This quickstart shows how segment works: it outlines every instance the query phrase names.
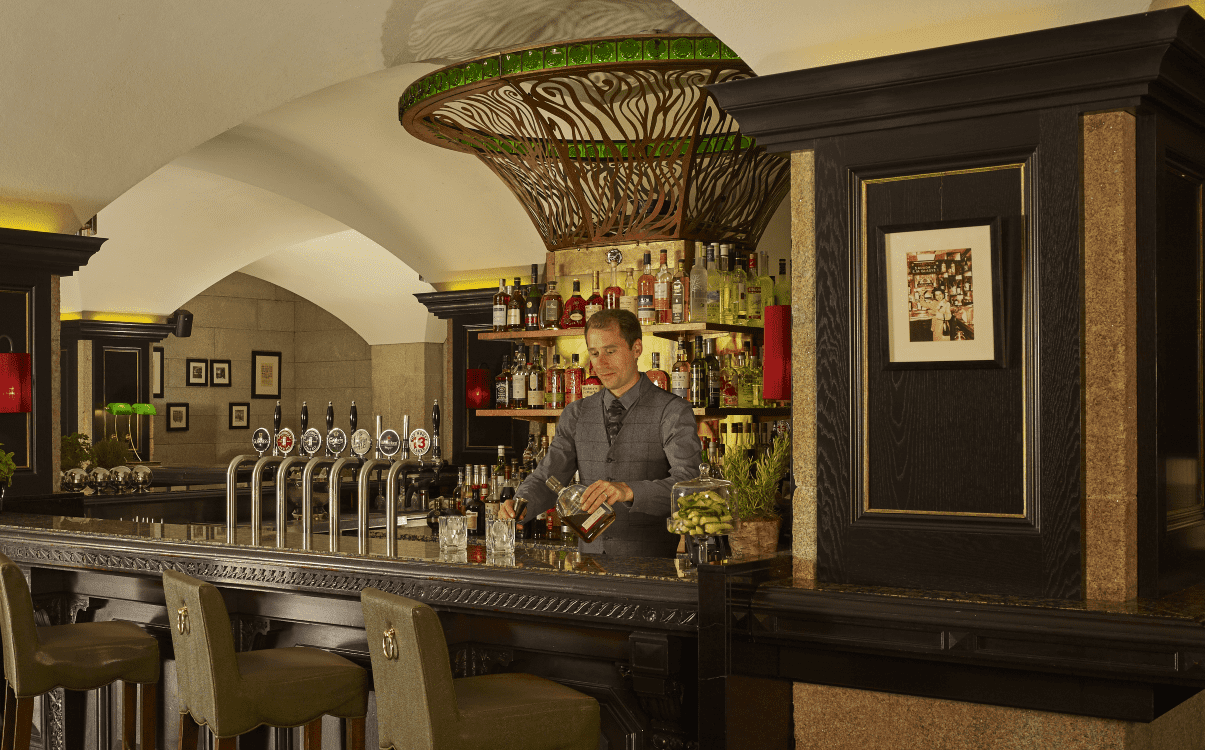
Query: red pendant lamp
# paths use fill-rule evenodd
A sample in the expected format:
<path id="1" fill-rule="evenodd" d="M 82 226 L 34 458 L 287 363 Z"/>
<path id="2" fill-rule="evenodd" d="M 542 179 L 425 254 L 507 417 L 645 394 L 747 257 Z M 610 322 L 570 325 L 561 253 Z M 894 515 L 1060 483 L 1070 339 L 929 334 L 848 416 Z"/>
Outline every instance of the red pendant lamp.
<path id="1" fill-rule="evenodd" d="M 470 409 L 490 409 L 493 393 L 491 372 L 483 364 L 482 368 L 470 368 L 466 370 L 466 407 Z"/>
<path id="2" fill-rule="evenodd" d="M 27 353 L 20 353 L 12 351 L 14 347 L 11 338 L 0 335 L 0 342 L 7 342 L 9 352 L 0 354 L 0 413 L 30 413 L 32 409 L 31 366 L 31 356 Z"/>

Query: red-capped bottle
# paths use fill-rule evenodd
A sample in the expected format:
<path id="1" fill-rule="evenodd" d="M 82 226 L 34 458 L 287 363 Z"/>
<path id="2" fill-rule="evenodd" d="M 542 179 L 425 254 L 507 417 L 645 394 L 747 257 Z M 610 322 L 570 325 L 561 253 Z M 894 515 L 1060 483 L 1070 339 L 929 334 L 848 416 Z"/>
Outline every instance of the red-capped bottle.
<path id="1" fill-rule="evenodd" d="M 585 301 L 585 317 L 587 321 L 595 313 L 601 311 L 604 307 L 604 300 L 600 292 L 600 280 L 599 273 L 596 269 L 593 274 L 593 283 L 591 296 Z"/>
<path id="2" fill-rule="evenodd" d="M 560 322 L 560 328 L 567 329 L 584 328 L 586 318 L 586 302 L 580 294 L 580 281 L 575 278 L 572 284 L 572 295 L 564 301 L 563 310 Z"/>
<path id="3" fill-rule="evenodd" d="M 579 363 L 579 354 L 575 353 L 572 356 L 570 365 L 565 368 L 565 403 L 566 405 L 582 398 L 584 394 L 582 390 L 584 377 L 584 372 Z"/>
<path id="4" fill-rule="evenodd" d="M 582 398 L 586 398 L 599 392 L 603 387 L 600 379 L 595 375 L 592 361 L 588 363 L 588 376 L 582 381 Z"/>
<path id="5" fill-rule="evenodd" d="M 670 390 L 669 376 L 666 372 L 660 369 L 660 354 L 656 352 L 651 353 L 652 363 L 652 368 L 646 372 L 646 376 L 656 385 L 664 390 Z"/>

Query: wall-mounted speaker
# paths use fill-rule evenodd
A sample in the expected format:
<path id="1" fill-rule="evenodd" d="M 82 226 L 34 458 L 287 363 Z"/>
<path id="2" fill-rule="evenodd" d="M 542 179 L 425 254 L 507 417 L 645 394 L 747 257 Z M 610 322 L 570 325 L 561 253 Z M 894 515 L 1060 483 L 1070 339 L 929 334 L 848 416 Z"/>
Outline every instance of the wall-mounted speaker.
<path id="1" fill-rule="evenodd" d="M 175 335 L 180 338 L 185 338 L 191 335 L 193 320 L 193 314 L 187 310 L 179 309 L 173 314 L 172 319 L 175 325 Z"/>

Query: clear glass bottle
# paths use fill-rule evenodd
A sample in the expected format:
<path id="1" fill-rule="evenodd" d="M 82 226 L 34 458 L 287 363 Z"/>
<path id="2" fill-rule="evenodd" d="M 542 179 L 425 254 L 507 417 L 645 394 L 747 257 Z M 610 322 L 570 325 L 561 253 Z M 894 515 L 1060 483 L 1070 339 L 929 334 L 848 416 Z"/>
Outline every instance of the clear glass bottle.
<path id="1" fill-rule="evenodd" d="M 509 364 L 509 359 L 508 355 L 503 355 L 500 372 L 495 378 L 495 388 L 494 409 L 505 409 L 510 408 L 510 394 L 512 382 L 512 375 Z"/>
<path id="2" fill-rule="evenodd" d="M 677 272 L 672 279 L 670 294 L 670 323 L 684 323 L 689 321 L 689 305 L 690 301 L 689 288 L 689 276 L 684 272 L 685 261 L 680 259 L 677 266 Z"/>
<path id="3" fill-rule="evenodd" d="M 564 301 L 562 314 L 560 320 L 560 329 L 584 328 L 586 317 L 586 300 L 581 297 L 580 279 L 574 278 L 572 282 L 572 292 L 570 297 Z"/>
<path id="4" fill-rule="evenodd" d="M 742 352 L 737 355 L 737 366 L 736 370 L 737 380 L 737 407 L 743 409 L 756 407 L 753 390 L 754 382 L 752 371 L 749 362 L 749 356 L 747 352 Z"/>
<path id="5" fill-rule="evenodd" d="M 641 325 L 651 325 L 657 323 L 657 313 L 655 305 L 656 293 L 656 279 L 651 264 L 651 251 L 644 253 L 644 271 L 638 282 L 637 309 L 637 316 Z"/>
<path id="6" fill-rule="evenodd" d="M 724 292 L 727 280 L 726 275 L 726 269 L 717 264 L 716 245 L 713 243 L 708 246 L 707 254 L 708 272 L 705 323 L 724 323 L 723 306 L 726 296 Z"/>
<path id="7" fill-rule="evenodd" d="M 788 261 L 785 259 L 779 259 L 779 273 L 775 281 L 774 292 L 776 304 L 781 305 L 791 305 L 791 281 L 788 266 Z"/>
<path id="8" fill-rule="evenodd" d="M 529 439 L 527 445 L 524 450 L 522 456 L 522 465 L 524 472 L 529 473 L 536 467 L 535 456 L 537 450 L 535 434 L 529 434 Z"/>
<path id="9" fill-rule="evenodd" d="M 660 352 L 651 352 L 652 368 L 645 373 L 648 379 L 656 385 L 664 390 L 669 390 L 669 377 L 667 373 L 660 369 Z"/>
<path id="10" fill-rule="evenodd" d="M 623 288 L 623 294 L 620 299 L 619 308 L 630 312 L 634 315 L 638 315 L 638 287 L 636 283 L 634 274 L 635 268 L 629 268 L 627 273 Z"/>
<path id="11" fill-rule="evenodd" d="M 600 292 L 600 274 L 596 269 L 593 273 L 593 280 L 592 293 L 585 303 L 585 319 L 587 320 L 594 314 L 604 309 L 605 302 Z"/>
<path id="12" fill-rule="evenodd" d="M 547 454 L 549 443 L 549 439 L 546 435 L 540 437 L 539 447 L 535 455 L 535 460 L 537 465 L 542 461 Z"/>
<path id="13" fill-rule="evenodd" d="M 618 262 L 611 262 L 611 277 L 610 284 L 605 290 L 603 294 L 603 303 L 605 309 L 621 309 L 621 301 L 624 294 L 624 290 L 620 283 L 618 276 Z"/>
<path id="14" fill-rule="evenodd" d="M 670 374 L 671 392 L 684 399 L 690 400 L 691 366 L 689 360 L 684 336 L 679 338 L 677 355 L 677 359 Z"/>
<path id="15" fill-rule="evenodd" d="M 542 363 L 543 359 L 542 348 L 538 345 L 533 345 L 531 361 L 527 368 L 527 409 L 541 409 L 545 408 L 544 400 L 545 396 L 545 381 L 546 373 Z"/>
<path id="16" fill-rule="evenodd" d="M 561 320 L 563 313 L 563 302 L 555 281 L 549 280 L 547 284 L 547 290 L 541 298 L 540 305 L 540 328 L 544 330 L 553 330 L 561 328 Z"/>
<path id="17" fill-rule="evenodd" d="M 769 275 L 770 271 L 766 253 L 761 253 L 762 261 L 758 266 L 758 272 L 757 283 L 761 296 L 761 309 L 759 318 L 756 325 L 764 327 L 764 307 L 776 305 L 774 291 L 774 278 Z"/>
<path id="18" fill-rule="evenodd" d="M 525 319 L 526 299 L 523 294 L 519 277 L 515 277 L 513 287 L 507 309 L 506 329 L 509 331 L 520 331 L 525 329 Z"/>
<path id="19" fill-rule="evenodd" d="M 690 301 L 688 318 L 690 322 L 702 322 L 706 321 L 708 288 L 707 286 L 708 270 L 706 260 L 707 256 L 706 251 L 701 245 L 697 245 L 695 261 L 689 276 L 690 286 Z"/>
<path id="20" fill-rule="evenodd" d="M 730 277 L 732 286 L 731 299 L 732 309 L 730 315 L 733 325 L 747 325 L 746 295 L 747 283 L 747 275 L 744 264 L 744 259 L 737 259 Z"/>
<path id="21" fill-rule="evenodd" d="M 515 363 L 511 370 L 512 376 L 512 385 L 510 395 L 510 408 L 519 409 L 527 407 L 527 375 L 525 347 L 519 347 L 515 354 Z"/>
<path id="22" fill-rule="evenodd" d="M 506 290 L 505 278 L 501 278 L 498 291 L 494 296 L 492 303 L 492 327 L 495 332 L 506 331 L 507 310 L 510 300 L 510 296 Z"/>
<path id="23" fill-rule="evenodd" d="M 558 409 L 564 408 L 566 398 L 565 371 L 560 365 L 560 355 L 554 353 L 551 366 L 546 370 L 545 379 L 545 408 Z"/>
<path id="24" fill-rule="evenodd" d="M 730 354 L 723 358 L 724 364 L 721 370 L 721 396 L 720 407 L 727 409 L 737 408 L 739 404 L 739 369 L 733 355 Z"/>
<path id="25" fill-rule="evenodd" d="M 654 300 L 655 322 L 659 324 L 667 324 L 671 322 L 671 288 L 674 276 L 668 266 L 668 251 L 663 249 L 659 254 L 659 264 L 654 283 Z"/>
<path id="26" fill-rule="evenodd" d="M 723 242 L 720 246 L 719 268 L 722 281 L 720 305 L 721 323 L 732 325 L 735 321 L 733 314 L 734 309 L 733 296 L 735 286 L 732 276 L 730 263 L 732 259 L 729 254 L 730 246 Z"/>
<path id="27" fill-rule="evenodd" d="M 757 253 L 751 253 L 749 257 L 749 264 L 746 283 L 746 317 L 748 326 L 762 327 L 763 311 L 763 300 L 761 282 L 758 272 L 758 266 Z"/>
<path id="28" fill-rule="evenodd" d="M 550 476 L 546 481 L 546 486 L 557 495 L 556 506 L 560 522 L 568 527 L 585 542 L 590 543 L 603 533 L 614 521 L 616 517 L 613 508 L 605 503 L 592 513 L 584 512 L 581 507 L 581 499 L 586 489 L 585 485 L 575 483 L 565 486 L 555 477 Z"/>
<path id="29" fill-rule="evenodd" d="M 564 372 L 565 403 L 566 405 L 582 398 L 582 386 L 584 378 L 584 372 L 580 365 L 580 358 L 578 352 L 571 355 L 571 361 L 569 366 L 565 368 Z"/>

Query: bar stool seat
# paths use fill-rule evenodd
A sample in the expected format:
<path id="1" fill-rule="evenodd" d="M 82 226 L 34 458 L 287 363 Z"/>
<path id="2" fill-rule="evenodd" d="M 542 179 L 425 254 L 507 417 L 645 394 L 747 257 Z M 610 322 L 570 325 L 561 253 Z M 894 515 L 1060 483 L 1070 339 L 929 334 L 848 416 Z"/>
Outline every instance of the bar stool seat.
<path id="1" fill-rule="evenodd" d="M 57 688 L 73 690 L 92 690 L 121 680 L 124 686 L 123 715 L 123 741 L 127 747 L 134 747 L 135 702 L 142 715 L 142 747 L 148 750 L 155 745 L 156 723 L 155 695 L 160 669 L 158 641 L 136 625 L 119 621 L 36 627 L 29 588 L 21 571 L 10 559 L 0 553 L 0 635 L 3 639 L 4 670 L 7 684 L 2 744 L 4 750 L 29 747 L 32 725 L 33 699 Z M 143 685 L 139 702 L 135 697 L 138 683 Z"/>
<path id="2" fill-rule="evenodd" d="M 376 691 L 380 749 L 465 750 L 488 747 L 492 750 L 595 750 L 598 746 L 600 719 L 598 703 L 593 698 L 552 681 L 528 674 L 502 674 L 453 679 L 446 643 L 437 615 L 431 608 L 419 602 L 368 588 L 362 592 L 362 604 Z"/>
<path id="3" fill-rule="evenodd" d="M 306 750 L 321 747 L 321 716 L 330 715 L 347 720 L 347 746 L 353 750 L 363 750 L 368 687 L 366 670 L 337 655 L 317 649 L 297 647 L 235 653 L 228 611 L 215 586 L 171 570 L 164 570 L 163 583 L 176 657 L 180 719 L 179 748 L 196 749 L 199 724 L 206 724 L 217 739 L 216 749 L 235 748 L 238 736 L 260 726 L 285 727 L 303 726 Z"/>

